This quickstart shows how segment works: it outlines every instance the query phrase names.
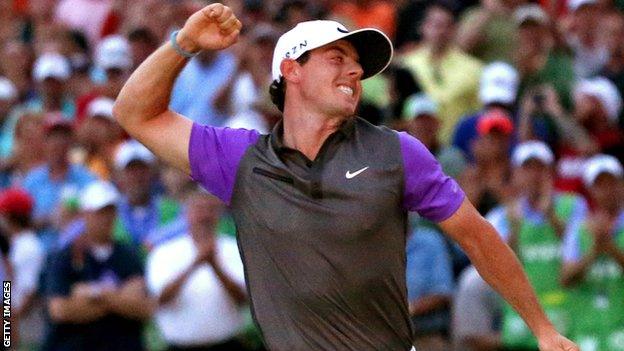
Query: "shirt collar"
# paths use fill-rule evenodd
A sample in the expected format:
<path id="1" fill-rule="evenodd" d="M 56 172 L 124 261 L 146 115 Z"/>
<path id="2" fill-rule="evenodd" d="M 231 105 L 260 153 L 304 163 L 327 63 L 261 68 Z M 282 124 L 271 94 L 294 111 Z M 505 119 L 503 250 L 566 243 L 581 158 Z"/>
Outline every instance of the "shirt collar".
<path id="1" fill-rule="evenodd" d="M 278 152 L 282 152 L 292 150 L 292 149 L 287 146 L 283 143 L 283 119 L 280 119 L 275 125 L 272 130 L 270 134 L 270 141 L 272 148 Z M 341 133 L 345 138 L 349 138 L 353 134 L 355 127 L 355 123 L 356 115 L 345 120 L 335 133 Z"/>

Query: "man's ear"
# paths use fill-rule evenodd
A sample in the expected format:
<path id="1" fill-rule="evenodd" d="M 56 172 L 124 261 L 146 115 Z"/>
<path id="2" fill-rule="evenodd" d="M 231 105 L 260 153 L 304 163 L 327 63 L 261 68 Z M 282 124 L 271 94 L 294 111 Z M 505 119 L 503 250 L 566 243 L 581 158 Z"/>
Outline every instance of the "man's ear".
<path id="1" fill-rule="evenodd" d="M 280 63 L 280 68 L 282 75 L 286 81 L 293 82 L 299 82 L 301 72 L 300 71 L 301 66 L 296 60 L 290 59 L 285 59 Z"/>

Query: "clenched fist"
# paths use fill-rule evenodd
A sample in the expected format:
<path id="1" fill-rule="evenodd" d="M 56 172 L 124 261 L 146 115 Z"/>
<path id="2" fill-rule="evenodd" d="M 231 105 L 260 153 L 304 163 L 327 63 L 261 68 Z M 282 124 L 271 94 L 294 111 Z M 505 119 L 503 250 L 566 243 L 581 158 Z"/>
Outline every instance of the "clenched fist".
<path id="1" fill-rule="evenodd" d="M 226 48 L 232 45 L 237 41 L 242 25 L 230 8 L 219 3 L 214 3 L 203 8 L 189 17 L 184 26 L 178 34 L 177 39 L 178 45 L 184 50 L 190 52 L 198 52 L 204 50 L 218 50 Z"/>

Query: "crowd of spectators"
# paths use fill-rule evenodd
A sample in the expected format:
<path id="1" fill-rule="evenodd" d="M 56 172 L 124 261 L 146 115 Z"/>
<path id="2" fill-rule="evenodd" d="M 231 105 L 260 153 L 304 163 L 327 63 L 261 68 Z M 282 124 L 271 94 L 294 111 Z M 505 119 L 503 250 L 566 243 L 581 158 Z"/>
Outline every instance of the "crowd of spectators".
<path id="1" fill-rule="evenodd" d="M 279 35 L 303 20 L 336 19 L 350 28 L 377 27 L 395 43 L 394 60 L 385 72 L 365 81 L 358 115 L 374 124 L 383 125 L 415 135 L 436 156 L 446 173 L 457 179 L 472 202 L 516 253 L 548 314 L 560 331 L 588 351 L 624 351 L 624 1 L 620 0 L 308 0 L 223 0 L 244 23 L 239 43 L 224 51 L 202 53 L 190 61 L 175 82 L 169 107 L 199 123 L 269 132 L 281 115 L 268 96 L 272 51 Z M 114 100 L 132 71 L 207 1 L 199 0 L 0 0 L 0 276 L 12 282 L 12 344 L 21 350 L 262 350 L 261 336 L 252 323 L 242 264 L 235 240 L 235 227 L 227 209 L 215 198 L 199 189 L 189 176 L 160 163 L 147 149 L 127 136 L 112 116 Z M 408 301 L 418 350 L 538 350 L 534 339 L 520 317 L 484 282 L 457 245 L 447 239 L 435 224 L 413 215 L 406 240 Z"/>

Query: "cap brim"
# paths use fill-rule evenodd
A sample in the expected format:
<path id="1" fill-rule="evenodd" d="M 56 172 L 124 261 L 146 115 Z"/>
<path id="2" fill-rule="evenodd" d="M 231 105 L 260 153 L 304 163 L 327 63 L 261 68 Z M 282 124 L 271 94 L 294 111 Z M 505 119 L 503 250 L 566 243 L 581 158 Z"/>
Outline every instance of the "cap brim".
<path id="1" fill-rule="evenodd" d="M 367 28 L 353 31 L 340 39 L 346 40 L 352 43 L 358 52 L 360 65 L 362 66 L 363 72 L 362 80 L 372 77 L 383 71 L 390 63 L 393 55 L 393 47 L 389 38 L 382 32 L 376 29 L 370 28 Z"/>

